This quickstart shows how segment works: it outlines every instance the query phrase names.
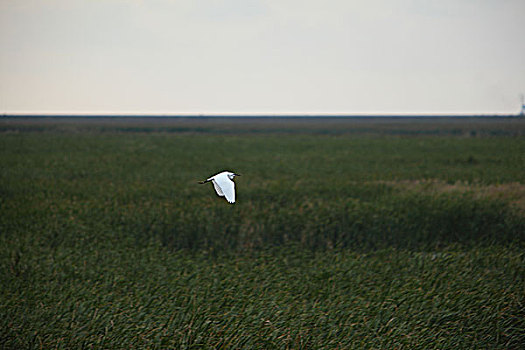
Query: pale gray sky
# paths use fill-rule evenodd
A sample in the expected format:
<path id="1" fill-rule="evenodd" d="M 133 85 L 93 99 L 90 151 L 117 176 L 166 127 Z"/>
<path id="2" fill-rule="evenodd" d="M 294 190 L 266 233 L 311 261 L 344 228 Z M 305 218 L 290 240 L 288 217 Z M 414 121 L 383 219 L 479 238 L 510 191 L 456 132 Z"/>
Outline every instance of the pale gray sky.
<path id="1" fill-rule="evenodd" d="M 0 0 L 0 112 L 208 113 L 365 113 L 518 113 L 519 93 L 525 93 L 525 0 L 326 0 L 320 1 L 290 0 Z"/>

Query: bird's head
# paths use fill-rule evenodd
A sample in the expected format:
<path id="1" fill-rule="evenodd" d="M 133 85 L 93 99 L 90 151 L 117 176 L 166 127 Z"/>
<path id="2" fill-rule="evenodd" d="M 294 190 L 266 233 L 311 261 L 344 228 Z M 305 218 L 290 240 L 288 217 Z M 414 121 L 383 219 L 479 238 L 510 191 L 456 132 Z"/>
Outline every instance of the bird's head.
<path id="1" fill-rule="evenodd" d="M 241 176 L 240 174 L 236 174 L 232 172 L 229 172 L 227 175 L 230 180 L 233 180 L 235 176 Z"/>

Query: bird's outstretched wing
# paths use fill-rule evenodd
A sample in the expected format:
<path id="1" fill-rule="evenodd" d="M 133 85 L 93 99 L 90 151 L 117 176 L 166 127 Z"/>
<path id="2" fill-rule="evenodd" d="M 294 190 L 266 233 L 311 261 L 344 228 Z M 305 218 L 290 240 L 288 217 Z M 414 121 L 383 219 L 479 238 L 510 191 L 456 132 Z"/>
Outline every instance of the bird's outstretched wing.
<path id="1" fill-rule="evenodd" d="M 213 178 L 212 182 L 215 190 L 218 196 L 219 196 L 223 197 L 224 195 L 224 194 L 221 189 L 221 188 Z"/>
<path id="2" fill-rule="evenodd" d="M 213 183 L 216 191 L 219 196 L 225 196 L 226 200 L 230 203 L 235 203 L 235 183 L 231 180 L 225 175 L 226 176 L 218 176 L 214 178 Z"/>

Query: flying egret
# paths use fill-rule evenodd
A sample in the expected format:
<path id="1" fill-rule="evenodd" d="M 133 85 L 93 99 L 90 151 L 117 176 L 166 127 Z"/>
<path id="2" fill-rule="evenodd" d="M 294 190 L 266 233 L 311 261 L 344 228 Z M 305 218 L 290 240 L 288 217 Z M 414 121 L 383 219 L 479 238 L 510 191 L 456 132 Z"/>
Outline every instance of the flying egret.
<path id="1" fill-rule="evenodd" d="M 232 172 L 226 171 L 222 172 L 217 174 L 209 178 L 204 181 L 200 181 L 199 184 L 204 184 L 211 181 L 213 185 L 218 196 L 225 197 L 228 202 L 232 204 L 235 203 L 235 184 L 233 180 L 235 176 L 241 176 Z"/>

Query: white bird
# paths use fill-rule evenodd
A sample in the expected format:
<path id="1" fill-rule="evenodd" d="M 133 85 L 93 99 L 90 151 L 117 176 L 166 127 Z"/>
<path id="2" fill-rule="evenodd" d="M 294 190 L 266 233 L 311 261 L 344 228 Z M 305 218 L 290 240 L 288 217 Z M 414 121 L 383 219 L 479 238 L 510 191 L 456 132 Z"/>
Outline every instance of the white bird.
<path id="1" fill-rule="evenodd" d="M 203 184 L 211 181 L 216 191 L 218 196 L 225 197 L 228 202 L 232 204 L 235 203 L 235 184 L 233 180 L 235 176 L 240 176 L 240 174 L 236 174 L 232 172 L 226 171 L 217 174 L 209 178 L 204 181 L 201 181 L 198 183 Z"/>

